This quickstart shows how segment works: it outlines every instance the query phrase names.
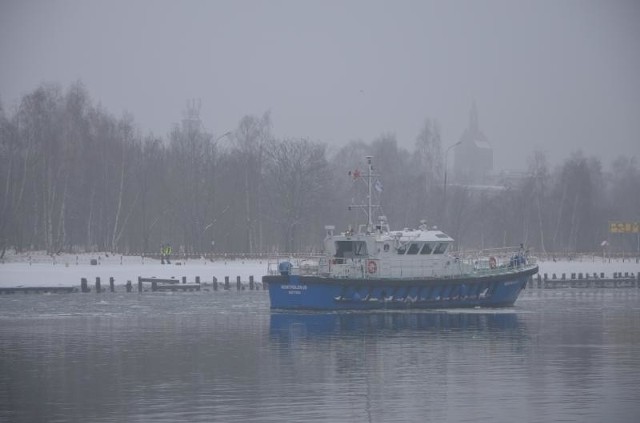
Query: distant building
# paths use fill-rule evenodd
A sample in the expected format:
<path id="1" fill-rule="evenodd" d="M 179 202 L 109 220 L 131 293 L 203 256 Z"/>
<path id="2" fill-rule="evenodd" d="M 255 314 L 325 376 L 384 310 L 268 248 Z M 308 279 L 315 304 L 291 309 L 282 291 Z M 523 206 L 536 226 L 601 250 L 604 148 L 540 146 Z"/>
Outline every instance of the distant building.
<path id="1" fill-rule="evenodd" d="M 182 126 L 182 130 L 187 134 L 197 133 L 201 131 L 202 127 L 202 122 L 200 118 L 201 100 L 192 99 L 192 100 L 187 101 L 187 106 L 183 113 Z"/>
<path id="2" fill-rule="evenodd" d="M 455 182 L 462 184 L 480 184 L 487 183 L 493 169 L 493 149 L 485 136 L 479 129 L 477 109 L 475 103 L 471 107 L 469 126 L 464 132 L 460 140 L 460 144 L 454 148 L 454 163 L 453 170 Z"/>

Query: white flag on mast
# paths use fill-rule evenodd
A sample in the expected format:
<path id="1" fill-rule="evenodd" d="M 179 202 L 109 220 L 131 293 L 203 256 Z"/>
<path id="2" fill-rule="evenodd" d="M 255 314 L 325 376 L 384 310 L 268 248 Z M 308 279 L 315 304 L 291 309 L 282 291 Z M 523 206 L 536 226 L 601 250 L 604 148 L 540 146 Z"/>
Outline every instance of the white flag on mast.
<path id="1" fill-rule="evenodd" d="M 380 180 L 376 180 L 374 187 L 376 191 L 378 191 L 380 194 L 383 190 L 383 187 L 381 182 Z"/>

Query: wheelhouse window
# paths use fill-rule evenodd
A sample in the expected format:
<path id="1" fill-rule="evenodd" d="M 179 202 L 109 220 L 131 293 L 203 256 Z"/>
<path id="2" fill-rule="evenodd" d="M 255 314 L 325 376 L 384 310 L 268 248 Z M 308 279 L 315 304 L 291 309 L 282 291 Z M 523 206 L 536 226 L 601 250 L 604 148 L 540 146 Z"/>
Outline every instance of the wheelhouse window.
<path id="1" fill-rule="evenodd" d="M 416 243 L 411 243 L 408 249 L 407 254 L 410 255 L 417 255 L 420 250 L 420 244 Z"/>
<path id="2" fill-rule="evenodd" d="M 336 252 L 335 257 L 348 258 L 367 256 L 367 251 L 366 242 L 362 241 L 336 241 Z"/>
<path id="3" fill-rule="evenodd" d="M 437 247 L 435 248 L 434 253 L 435 254 L 442 254 L 447 250 L 448 244 L 446 243 L 439 243 Z"/>
<path id="4" fill-rule="evenodd" d="M 433 249 L 433 246 L 429 243 L 425 243 L 420 253 L 420 254 L 424 255 L 428 255 L 432 253 Z"/>

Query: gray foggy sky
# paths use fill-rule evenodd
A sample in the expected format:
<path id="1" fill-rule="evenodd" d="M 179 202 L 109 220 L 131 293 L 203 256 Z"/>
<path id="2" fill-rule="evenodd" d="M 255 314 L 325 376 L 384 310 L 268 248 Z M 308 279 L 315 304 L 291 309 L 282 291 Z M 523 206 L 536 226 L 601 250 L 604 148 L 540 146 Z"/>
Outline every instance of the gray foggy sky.
<path id="1" fill-rule="evenodd" d="M 216 135 L 234 129 L 243 115 L 271 111 L 274 134 L 279 137 L 303 137 L 339 145 L 355 139 L 370 141 L 383 133 L 395 133 L 401 146 L 411 149 L 426 116 L 440 121 L 445 147 L 458 141 L 467 125 L 472 101 L 477 103 L 480 127 L 494 147 L 495 168 L 523 168 L 530 153 L 538 148 L 561 161 L 577 150 L 601 157 L 607 166 L 617 155 L 640 155 L 640 2 L 636 1 L 304 1 L 0 1 L 0 100 L 10 112 L 20 98 L 43 82 L 57 82 L 66 87 L 75 80 L 82 79 L 93 99 L 117 116 L 129 110 L 143 131 L 164 135 L 179 121 L 187 99 L 201 98 L 203 125 Z"/>

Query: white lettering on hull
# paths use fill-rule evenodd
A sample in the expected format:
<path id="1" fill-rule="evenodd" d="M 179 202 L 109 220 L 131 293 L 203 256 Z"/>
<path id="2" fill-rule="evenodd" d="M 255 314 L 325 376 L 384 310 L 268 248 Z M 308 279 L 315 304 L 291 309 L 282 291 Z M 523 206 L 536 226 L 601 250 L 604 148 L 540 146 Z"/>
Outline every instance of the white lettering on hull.
<path id="1" fill-rule="evenodd" d="M 308 286 L 304 285 L 281 285 L 280 288 L 286 290 L 306 290 Z"/>
<path id="2" fill-rule="evenodd" d="M 305 285 L 281 285 L 280 288 L 284 290 L 288 290 L 288 294 L 291 295 L 301 295 L 303 290 L 307 290 L 307 286 Z"/>

